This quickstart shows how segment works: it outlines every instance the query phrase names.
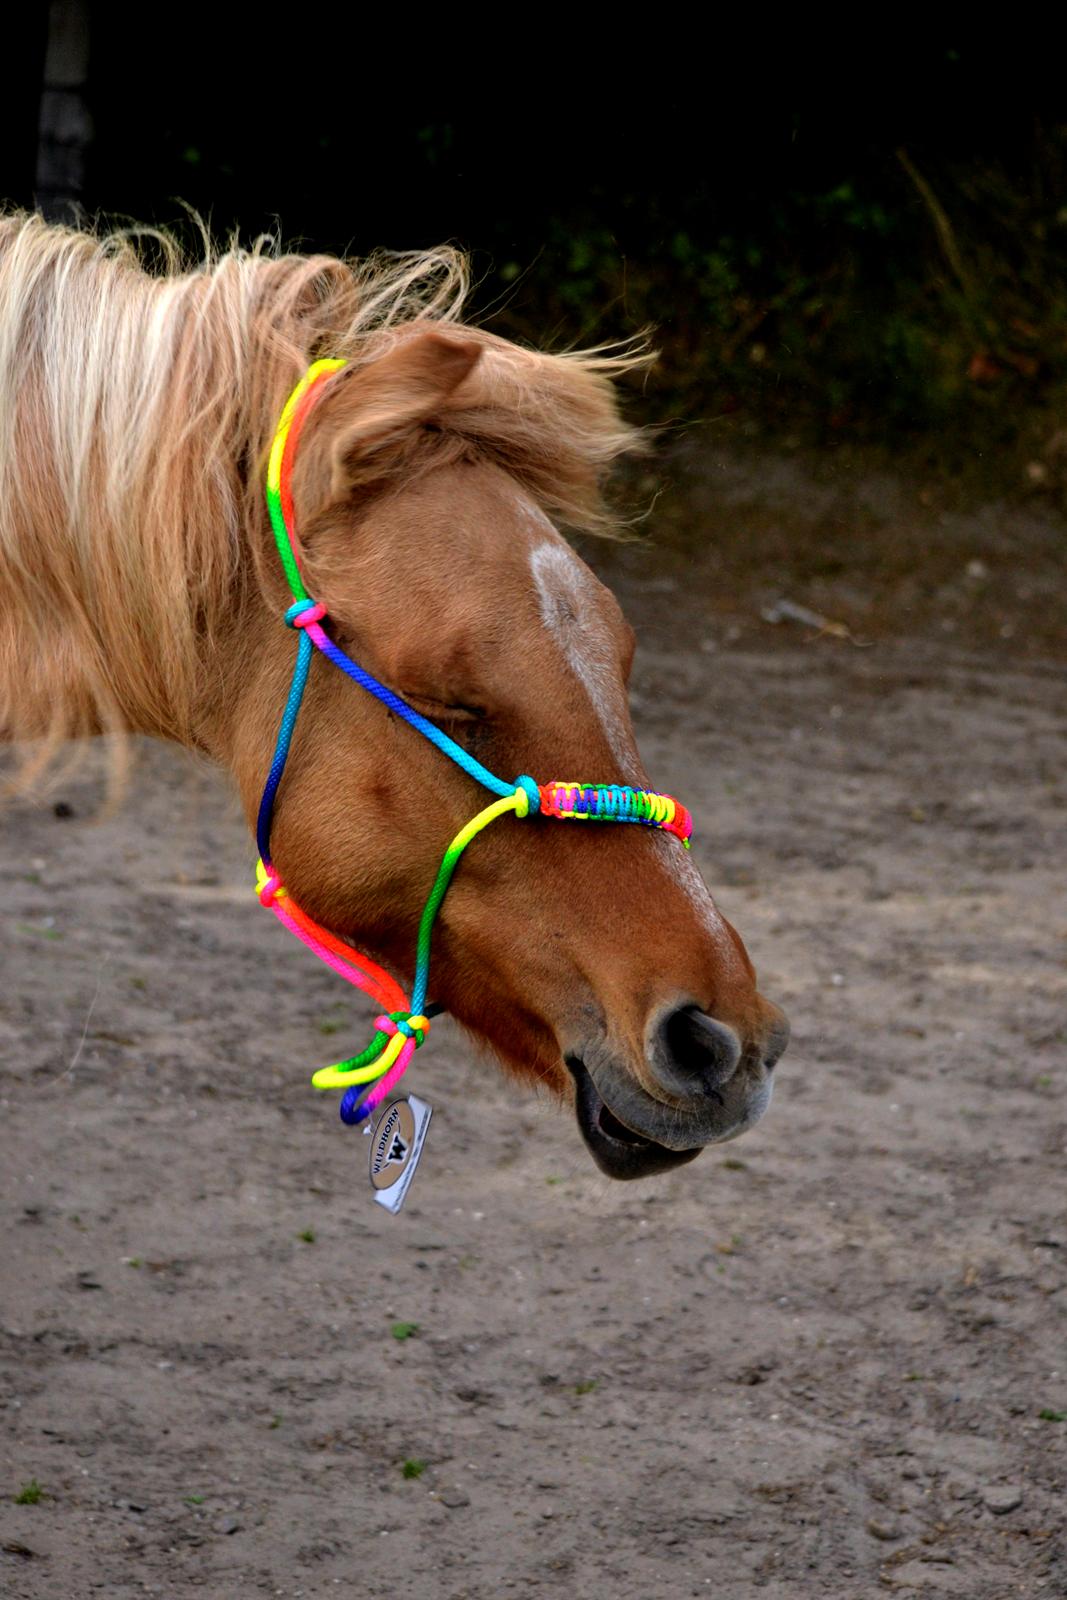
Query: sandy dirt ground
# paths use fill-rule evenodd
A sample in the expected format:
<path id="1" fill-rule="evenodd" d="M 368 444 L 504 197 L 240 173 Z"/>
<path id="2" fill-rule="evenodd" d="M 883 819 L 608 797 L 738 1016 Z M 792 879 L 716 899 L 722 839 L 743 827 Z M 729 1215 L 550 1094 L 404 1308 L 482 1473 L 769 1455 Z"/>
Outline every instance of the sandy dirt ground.
<path id="1" fill-rule="evenodd" d="M 365 1146 L 307 1086 L 308 1070 L 360 1032 L 360 1011 L 250 897 L 251 847 L 223 780 L 174 751 L 144 747 L 125 810 L 94 823 L 100 781 L 88 770 L 58 791 L 73 816 L 21 802 L 2 821 L 0 1444 L 0 1594 L 22 1600 L 339 1595 L 484 1600 L 507 1596 L 847 1600 L 890 1593 L 981 1600 L 1067 1594 L 1067 1064 L 1066 745 L 1062 670 L 1052 654 L 965 637 L 956 605 L 895 621 L 811 575 L 794 599 L 842 607 L 872 647 L 759 620 L 762 593 L 720 583 L 722 544 L 696 555 L 667 546 L 601 555 L 643 636 L 634 685 L 635 714 L 650 770 L 697 813 L 699 861 L 795 1028 L 770 1115 L 747 1136 L 662 1179 L 614 1186 L 595 1172 L 569 1113 L 513 1087 L 444 1023 L 412 1077 L 436 1108 L 428 1150 L 401 1218 L 369 1203 Z M 959 594 L 983 584 L 996 561 L 973 528 L 959 550 Z"/>

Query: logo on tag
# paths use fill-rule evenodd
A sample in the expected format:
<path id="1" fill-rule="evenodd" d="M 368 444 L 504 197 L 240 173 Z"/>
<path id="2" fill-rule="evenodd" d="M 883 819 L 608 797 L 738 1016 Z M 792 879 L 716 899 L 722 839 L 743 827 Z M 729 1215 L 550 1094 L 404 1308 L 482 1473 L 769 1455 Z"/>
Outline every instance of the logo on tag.
<path id="1" fill-rule="evenodd" d="M 387 1167 L 395 1162 L 403 1163 L 406 1158 L 410 1146 L 398 1132 L 394 1137 L 383 1166 Z"/>
<path id="2" fill-rule="evenodd" d="M 401 1208 L 421 1155 L 433 1108 L 413 1095 L 394 1100 L 385 1107 L 372 1133 L 370 1152 L 370 1178 L 376 1202 L 395 1214 Z"/>

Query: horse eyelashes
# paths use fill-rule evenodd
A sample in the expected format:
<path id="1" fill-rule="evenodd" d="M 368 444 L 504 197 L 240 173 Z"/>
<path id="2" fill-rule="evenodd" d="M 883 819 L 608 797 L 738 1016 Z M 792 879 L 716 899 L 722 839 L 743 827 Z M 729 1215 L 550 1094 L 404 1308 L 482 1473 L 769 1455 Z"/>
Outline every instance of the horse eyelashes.
<path id="1" fill-rule="evenodd" d="M 467 704 L 460 701 L 446 701 L 412 692 L 406 694 L 399 690 L 402 697 L 421 713 L 438 721 L 462 727 L 486 722 L 489 714 L 485 707 Z"/>
<path id="2" fill-rule="evenodd" d="M 470 754 L 484 752 L 491 740 L 491 726 L 486 722 L 484 713 L 457 709 L 453 712 L 449 707 L 437 712 L 435 719 L 446 728 L 451 738 Z"/>

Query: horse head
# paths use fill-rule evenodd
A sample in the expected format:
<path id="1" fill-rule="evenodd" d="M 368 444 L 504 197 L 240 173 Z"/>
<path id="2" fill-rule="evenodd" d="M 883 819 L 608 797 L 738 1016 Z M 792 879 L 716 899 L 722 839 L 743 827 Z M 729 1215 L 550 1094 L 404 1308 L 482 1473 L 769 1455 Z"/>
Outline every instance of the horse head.
<path id="1" fill-rule="evenodd" d="M 492 772 L 650 788 L 632 730 L 626 693 L 634 638 L 615 600 L 557 530 L 556 521 L 587 526 L 599 517 L 598 479 L 631 437 L 618 418 L 610 382 L 594 360 L 540 356 L 468 328 L 443 333 L 420 322 L 379 339 L 326 385 L 303 428 L 291 486 L 304 575 L 311 593 L 327 607 L 334 640 Z M 752 1126 L 770 1103 L 772 1071 L 789 1033 L 783 1013 L 758 993 L 752 962 L 678 840 L 654 829 L 510 820 L 479 836 L 448 891 L 434 937 L 432 996 L 521 1076 L 573 1097 L 581 1133 L 602 1171 L 624 1179 L 667 1169 Z M 275 815 L 273 860 L 302 909 L 398 971 L 408 969 L 420 911 L 444 846 L 477 806 L 474 784 L 386 707 L 333 671 L 313 671 Z M 258 800 L 292 663 L 292 636 L 277 624 L 283 601 L 268 557 L 266 527 L 252 518 L 252 545 L 262 581 L 246 587 L 219 703 L 217 745 L 234 768 L 250 817 Z"/>

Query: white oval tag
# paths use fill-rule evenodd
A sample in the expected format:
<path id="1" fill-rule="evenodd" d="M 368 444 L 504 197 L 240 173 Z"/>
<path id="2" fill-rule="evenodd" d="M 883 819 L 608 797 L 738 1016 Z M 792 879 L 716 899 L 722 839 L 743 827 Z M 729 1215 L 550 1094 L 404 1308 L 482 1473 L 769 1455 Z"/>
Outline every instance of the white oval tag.
<path id="1" fill-rule="evenodd" d="M 370 1146 L 370 1179 L 376 1202 L 395 1214 L 402 1206 L 422 1152 L 432 1109 L 429 1104 L 412 1095 L 393 1100 L 386 1105 L 372 1131 Z"/>

